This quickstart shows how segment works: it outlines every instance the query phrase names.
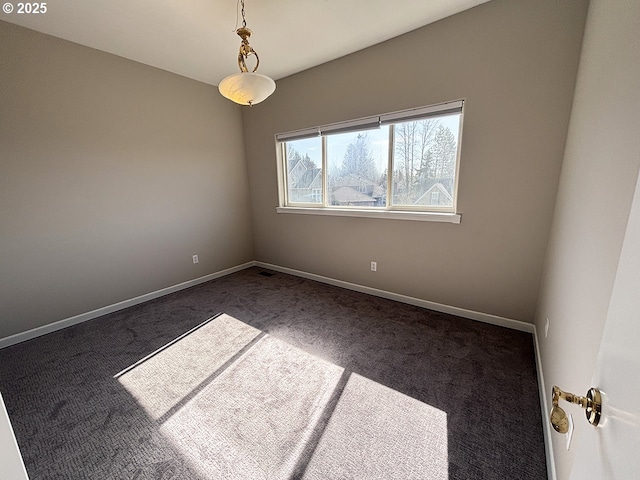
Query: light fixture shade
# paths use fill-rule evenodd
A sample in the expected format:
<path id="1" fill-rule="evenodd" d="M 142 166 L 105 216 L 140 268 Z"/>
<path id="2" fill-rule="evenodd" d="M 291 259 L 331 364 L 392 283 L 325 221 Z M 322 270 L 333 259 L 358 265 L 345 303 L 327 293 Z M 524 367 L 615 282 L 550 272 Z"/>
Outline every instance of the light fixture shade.
<path id="1" fill-rule="evenodd" d="M 242 72 L 225 77 L 220 83 L 218 87 L 221 94 L 236 103 L 243 105 L 254 105 L 263 101 L 275 91 L 276 86 L 274 80 L 267 76 L 258 73 Z"/>

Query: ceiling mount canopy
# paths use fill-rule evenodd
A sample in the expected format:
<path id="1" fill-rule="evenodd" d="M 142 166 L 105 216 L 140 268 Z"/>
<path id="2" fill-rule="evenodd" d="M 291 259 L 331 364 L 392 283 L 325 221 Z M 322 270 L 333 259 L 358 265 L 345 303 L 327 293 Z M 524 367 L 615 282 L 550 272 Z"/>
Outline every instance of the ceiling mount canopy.
<path id="1" fill-rule="evenodd" d="M 232 101 L 241 105 L 247 105 L 251 106 L 261 102 L 271 95 L 275 90 L 276 86 L 274 80 L 267 76 L 256 73 L 260 62 L 257 52 L 251 47 L 248 40 L 252 33 L 250 29 L 246 27 L 244 0 L 241 0 L 242 10 L 242 26 L 235 31 L 242 39 L 238 56 L 238 65 L 240 69 L 240 73 L 233 74 L 224 78 L 220 83 L 218 87 L 221 94 Z M 246 59 L 253 54 L 256 58 L 256 65 L 250 73 L 246 65 Z"/>

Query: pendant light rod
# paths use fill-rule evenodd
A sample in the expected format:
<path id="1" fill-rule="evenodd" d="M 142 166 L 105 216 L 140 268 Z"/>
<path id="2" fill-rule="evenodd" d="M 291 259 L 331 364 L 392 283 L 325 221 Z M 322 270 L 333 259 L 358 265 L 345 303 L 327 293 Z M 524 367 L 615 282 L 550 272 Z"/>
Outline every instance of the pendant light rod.
<path id="1" fill-rule="evenodd" d="M 245 11 L 245 7 L 244 0 L 241 0 L 241 7 L 242 25 L 244 27 L 246 27 Z"/>
<path id="2" fill-rule="evenodd" d="M 252 72 L 253 74 L 257 71 L 259 64 L 259 58 L 257 53 L 249 44 L 248 40 L 252 33 L 250 29 L 246 27 L 245 8 L 244 0 L 241 0 L 242 27 L 238 28 L 235 32 L 241 37 L 242 41 L 240 47 L 238 58 L 238 65 L 240 68 L 241 72 L 248 72 L 246 65 L 245 59 L 247 59 L 249 55 L 255 55 L 257 63 Z"/>
<path id="3" fill-rule="evenodd" d="M 256 73 L 260 62 L 257 52 L 250 46 L 249 41 L 252 31 L 246 26 L 245 9 L 244 0 L 241 0 L 242 27 L 238 28 L 236 32 L 242 39 L 238 55 L 237 63 L 240 69 L 240 73 L 231 75 L 223 79 L 220 83 L 218 88 L 221 94 L 225 97 L 239 104 L 252 106 L 264 100 L 274 92 L 276 87 L 275 82 L 270 77 Z M 256 65 L 250 73 L 246 65 L 246 59 L 253 54 L 256 58 Z"/>

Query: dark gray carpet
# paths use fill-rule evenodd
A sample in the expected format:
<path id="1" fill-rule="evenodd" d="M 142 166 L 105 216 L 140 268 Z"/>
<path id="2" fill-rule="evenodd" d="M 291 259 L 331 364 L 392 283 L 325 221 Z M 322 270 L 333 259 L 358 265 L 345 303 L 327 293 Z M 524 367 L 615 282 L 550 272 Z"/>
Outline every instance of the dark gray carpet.
<path id="1" fill-rule="evenodd" d="M 208 477 L 162 428 L 168 425 L 163 404 L 159 419 L 145 411 L 115 375 L 217 313 L 225 313 L 279 340 L 344 369 L 340 385 L 343 402 L 334 397 L 302 453 L 297 456 L 294 478 L 369 478 L 384 467 L 384 456 L 376 455 L 364 469 L 366 449 L 347 459 L 329 440 L 352 438 L 351 431 L 363 436 L 358 445 L 368 440 L 384 443 L 384 436 L 368 431 L 367 409 L 371 409 L 370 421 L 388 422 L 370 400 L 371 384 L 381 399 L 400 394 L 407 395 L 406 409 L 421 408 L 413 399 L 445 413 L 448 474 L 449 479 L 546 479 L 546 468 L 532 335 L 418 308 L 278 273 L 272 276 L 261 275 L 262 269 L 253 268 L 23 343 L 0 350 L 0 387 L 31 479 L 191 479 Z M 393 449 L 412 451 L 413 444 L 393 445 Z M 413 478 L 429 478 L 426 473 L 416 472 Z M 205 464 L 216 458 L 201 458 Z"/>

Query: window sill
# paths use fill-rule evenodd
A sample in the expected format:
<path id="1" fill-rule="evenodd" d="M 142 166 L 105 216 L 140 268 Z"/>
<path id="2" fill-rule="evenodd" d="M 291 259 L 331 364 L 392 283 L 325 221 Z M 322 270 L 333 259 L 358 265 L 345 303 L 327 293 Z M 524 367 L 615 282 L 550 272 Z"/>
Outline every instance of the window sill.
<path id="1" fill-rule="evenodd" d="M 292 214 L 317 215 L 334 216 L 389 219 L 419 221 L 440 222 L 458 224 L 461 222 L 461 215 L 452 213 L 419 212 L 415 211 L 405 211 L 389 210 L 379 211 L 359 209 L 321 208 L 305 207 L 276 207 L 277 213 Z"/>

